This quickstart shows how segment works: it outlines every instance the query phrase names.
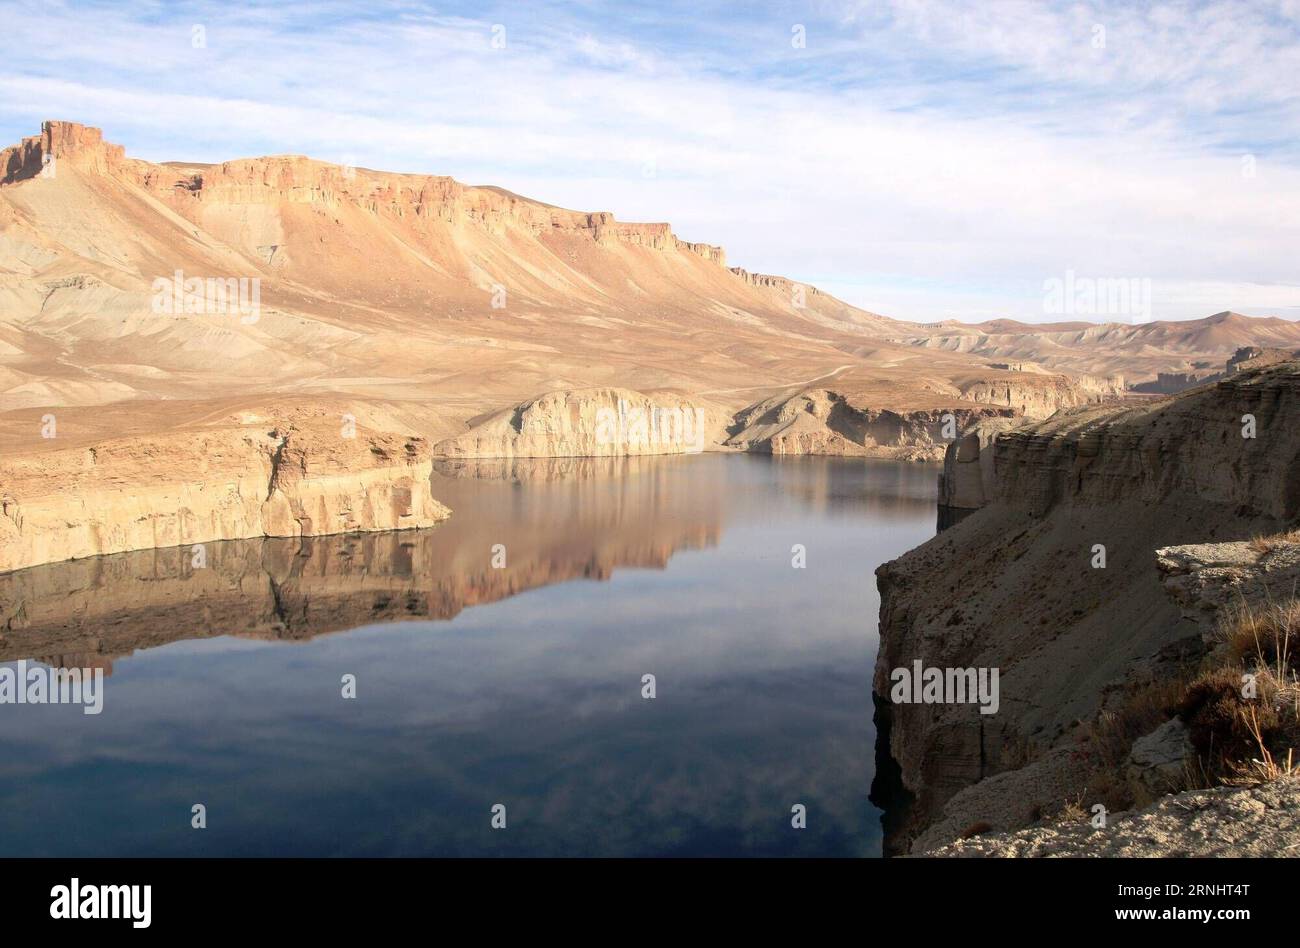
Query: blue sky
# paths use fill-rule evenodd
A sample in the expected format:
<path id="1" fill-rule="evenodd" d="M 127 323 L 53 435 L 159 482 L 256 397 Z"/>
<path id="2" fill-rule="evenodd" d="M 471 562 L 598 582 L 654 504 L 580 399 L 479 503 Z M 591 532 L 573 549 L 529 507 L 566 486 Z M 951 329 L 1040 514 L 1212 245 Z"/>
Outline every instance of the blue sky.
<path id="1" fill-rule="evenodd" d="M 379 169 L 447 174 L 469 183 L 494 184 L 553 204 L 612 212 L 624 220 L 669 220 L 681 238 L 724 244 L 731 264 L 811 282 L 875 312 L 911 319 L 1052 318 L 1044 308 L 1044 282 L 1067 276 L 1149 279 L 1155 317 L 1188 319 L 1222 310 L 1300 317 L 1300 0 L 1152 4 L 879 0 L 769 4 L 687 3 L 52 3 L 0 3 L 0 140 L 11 143 L 53 117 L 93 124 L 141 158 L 205 160 L 288 152 Z"/>

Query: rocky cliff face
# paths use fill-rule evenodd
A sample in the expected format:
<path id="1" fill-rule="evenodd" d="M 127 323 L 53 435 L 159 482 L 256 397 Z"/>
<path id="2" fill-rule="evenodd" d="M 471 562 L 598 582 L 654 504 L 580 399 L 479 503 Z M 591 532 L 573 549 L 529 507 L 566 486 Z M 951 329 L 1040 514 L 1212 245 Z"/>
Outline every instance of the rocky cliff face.
<path id="1" fill-rule="evenodd" d="M 890 842 L 898 850 L 936 846 L 978 820 L 1003 830 L 1024 826 L 1077 790 L 1079 723 L 1090 720 L 1136 676 L 1162 674 L 1175 656 L 1194 655 L 1205 646 L 1199 629 L 1167 593 L 1157 566 L 1157 548 L 1209 541 L 1240 540 L 1292 524 L 1300 509 L 1300 366 L 1292 363 L 1238 375 L 1154 406 L 1085 408 L 1003 431 L 975 430 L 952 446 L 946 455 L 942 495 L 974 512 L 933 540 L 876 571 L 882 600 L 876 691 L 888 703 L 892 671 L 918 661 L 941 668 L 997 668 L 1002 697 L 997 714 L 983 715 L 973 704 L 888 704 L 890 752 L 915 803 Z"/>
<path id="2" fill-rule="evenodd" d="M 1058 410 L 1103 402 L 1121 397 L 1124 393 L 1123 379 L 1100 379 L 1090 376 L 1072 376 L 1028 373 L 1021 379 L 1003 376 L 992 379 L 977 379 L 958 383 L 962 396 L 972 401 L 1011 408 L 1019 414 L 1029 418 L 1046 418 Z"/>
<path id="3" fill-rule="evenodd" d="M 938 494 L 939 522 L 942 529 L 991 502 L 997 496 L 998 486 L 994 463 L 993 443 L 999 435 L 1027 422 L 1024 418 L 991 417 L 979 419 L 963 428 L 960 436 L 950 449 L 945 450 Z"/>
<path id="4" fill-rule="evenodd" d="M 0 184 L 6 184 L 43 174 L 50 176 L 55 175 L 60 161 L 69 166 L 100 173 L 116 173 L 125 163 L 123 147 L 105 142 L 99 129 L 66 122 L 48 121 L 43 123 L 40 135 L 24 138 L 19 144 L 0 150 Z"/>
<path id="5" fill-rule="evenodd" d="M 911 460 L 939 460 L 951 436 L 944 433 L 947 425 L 955 432 L 971 425 L 977 419 L 1012 415 L 1011 409 L 965 407 L 946 409 L 893 410 L 876 408 L 832 390 L 814 389 L 791 396 L 776 396 L 759 402 L 738 413 L 726 444 L 749 451 L 779 455 L 807 454 L 881 457 Z"/>
<path id="6" fill-rule="evenodd" d="M 450 458 L 502 458 L 615 457 L 644 455 L 698 453 L 711 445 L 721 421 L 717 411 L 700 402 L 671 395 L 650 395 L 619 388 L 599 388 L 552 392 L 496 413 L 474 424 L 466 434 L 439 442 L 433 449 L 436 456 Z"/>
<path id="7" fill-rule="evenodd" d="M 450 512 L 432 497 L 429 484 L 431 465 L 426 446 L 417 440 L 361 431 L 349 436 L 312 426 L 289 425 L 269 430 L 232 426 L 152 438 L 123 438 L 82 449 L 56 450 L 0 462 L 0 573 L 37 564 L 143 548 L 162 547 L 262 536 L 292 537 L 431 526 L 446 518 Z"/>
<path id="8" fill-rule="evenodd" d="M 990 422 L 999 430 L 1006 428 L 1005 418 L 1044 418 L 1063 408 L 1099 403 L 1121 394 L 1115 386 L 1090 380 L 1087 385 L 1069 376 L 1049 373 L 1037 367 L 1027 373 L 993 366 L 997 371 L 985 375 L 971 374 L 936 388 L 933 393 L 952 407 L 882 408 L 876 396 L 823 388 L 810 388 L 797 393 L 773 396 L 754 403 L 737 414 L 728 434 L 727 445 L 761 453 L 849 455 L 939 461 L 957 432 L 970 430 L 978 423 Z"/>
<path id="9" fill-rule="evenodd" d="M 1250 346 L 1240 348 L 1227 360 L 1226 369 L 1223 375 L 1231 375 L 1237 372 L 1300 359 L 1300 351 L 1292 348 L 1275 348 Z"/>
<path id="10" fill-rule="evenodd" d="M 497 235 L 514 226 L 537 236 L 559 233 L 579 234 L 599 243 L 625 243 L 666 251 L 691 253 L 725 268 L 725 254 L 721 247 L 678 240 L 667 223 L 633 223 L 616 221 L 612 213 L 572 211 L 534 202 L 501 189 L 466 186 L 447 176 L 386 173 L 327 163 L 298 155 L 281 155 L 229 161 L 214 165 L 158 164 L 126 159 L 123 147 L 104 142 L 101 130 L 71 122 L 46 121 L 40 135 L 23 139 L 19 144 L 0 151 L 0 183 L 10 183 L 49 172 L 50 161 L 93 172 L 120 176 L 142 187 L 189 218 L 197 219 L 207 206 L 271 205 L 283 202 L 335 209 L 346 203 L 391 216 L 468 222 Z"/>

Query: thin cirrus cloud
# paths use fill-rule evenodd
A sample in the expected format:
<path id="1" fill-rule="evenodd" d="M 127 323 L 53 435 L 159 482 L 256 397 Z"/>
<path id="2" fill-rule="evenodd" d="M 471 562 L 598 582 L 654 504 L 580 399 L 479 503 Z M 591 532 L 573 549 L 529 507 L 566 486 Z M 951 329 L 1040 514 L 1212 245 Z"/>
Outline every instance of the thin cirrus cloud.
<path id="1" fill-rule="evenodd" d="M 1257 3 L 1094 4 L 875 1 L 758 5 L 736 13 L 725 4 L 548 4 L 293 3 L 250 9 L 210 4 L 1 4 L 0 134 L 13 141 L 53 116 L 96 124 L 140 158 L 203 160 L 287 151 L 388 170 L 449 174 L 566 206 L 613 211 L 623 219 L 669 220 L 683 238 L 724 244 L 733 263 L 814 283 L 869 309 L 909 319 L 1044 318 L 1043 281 L 1066 274 L 1150 279 L 1155 317 L 1190 318 L 1225 309 L 1300 318 L 1300 280 L 1293 256 L 1300 237 L 1300 87 L 1300 0 Z M 193 27 L 202 26 L 205 46 L 192 44 Z"/>

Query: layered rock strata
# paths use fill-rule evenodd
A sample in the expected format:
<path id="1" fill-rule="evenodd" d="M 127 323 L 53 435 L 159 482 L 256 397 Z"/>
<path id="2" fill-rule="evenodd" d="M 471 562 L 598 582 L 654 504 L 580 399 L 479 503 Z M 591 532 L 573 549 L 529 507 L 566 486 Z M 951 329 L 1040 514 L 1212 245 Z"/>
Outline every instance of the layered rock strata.
<path id="1" fill-rule="evenodd" d="M 1300 511 L 1300 365 L 1289 363 L 1245 373 L 1152 406 L 1085 408 L 1008 430 L 976 432 L 948 448 L 942 495 L 972 511 L 959 524 L 876 571 L 881 594 L 880 648 L 875 678 L 876 693 L 888 702 L 891 671 L 918 661 L 941 668 L 999 668 L 1001 696 L 998 714 L 984 715 L 972 704 L 888 704 L 891 755 L 915 803 L 889 843 L 893 851 L 922 851 L 952 839 L 973 822 L 986 821 L 1000 831 L 1030 824 L 1078 790 L 1080 724 L 1092 719 L 1133 680 L 1168 673 L 1172 662 L 1201 654 L 1206 647 L 1201 626 L 1184 618 L 1185 605 L 1168 594 L 1156 550 L 1196 543 L 1234 541 L 1277 532 L 1294 523 Z"/>
<path id="2" fill-rule="evenodd" d="M 717 411 L 701 402 L 668 394 L 646 394 L 616 387 L 551 392 L 496 413 L 474 423 L 467 433 L 435 444 L 434 455 L 449 458 L 514 458 L 603 457 L 698 453 L 711 445 L 722 420 Z"/>
<path id="3" fill-rule="evenodd" d="M 816 389 L 790 396 L 780 395 L 760 401 L 738 413 L 725 444 L 748 451 L 778 455 L 808 454 L 881 457 L 908 460 L 934 461 L 943 457 L 946 446 L 956 432 L 971 426 L 978 419 L 1011 416 L 1014 410 L 972 406 L 907 410 L 880 409 L 832 390 Z"/>
<path id="4" fill-rule="evenodd" d="M 222 427 L 155 437 L 133 437 L 103 442 L 87 448 L 56 450 L 0 461 L 0 572 L 51 562 L 130 550 L 264 536 L 292 537 L 431 526 L 446 518 L 450 511 L 432 497 L 429 482 L 432 466 L 425 443 L 395 435 L 289 426 L 280 428 Z"/>

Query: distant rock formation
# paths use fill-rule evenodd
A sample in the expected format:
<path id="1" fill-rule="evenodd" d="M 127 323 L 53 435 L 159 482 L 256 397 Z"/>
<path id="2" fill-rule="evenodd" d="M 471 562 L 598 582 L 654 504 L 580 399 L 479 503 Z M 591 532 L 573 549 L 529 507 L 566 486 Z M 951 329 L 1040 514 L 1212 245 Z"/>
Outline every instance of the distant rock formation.
<path id="1" fill-rule="evenodd" d="M 778 455 L 803 455 L 807 454 L 880 457 L 904 460 L 936 460 L 942 457 L 949 437 L 945 436 L 945 426 L 957 431 L 971 424 L 976 418 L 1010 416 L 1012 409 L 972 407 L 902 411 L 874 408 L 834 391 L 817 388 L 788 396 L 775 396 L 754 404 L 737 415 L 725 444 L 748 451 Z"/>
<path id="2" fill-rule="evenodd" d="M 709 447 L 720 420 L 717 411 L 699 402 L 666 394 L 648 395 L 616 387 L 551 392 L 491 415 L 473 425 L 467 433 L 438 442 L 432 450 L 435 456 L 450 458 L 521 458 L 598 457 L 698 453 Z"/>
<path id="3" fill-rule="evenodd" d="M 1063 408 L 1071 408 L 1121 398 L 1125 391 L 1122 378 L 1114 377 L 1104 379 L 1086 375 L 1051 374 L 1038 367 L 1033 370 L 1022 371 L 1018 375 L 1001 375 L 995 378 L 974 378 L 957 381 L 957 385 L 964 398 L 985 404 L 1005 406 L 1028 418 L 1044 418 Z"/>
<path id="4" fill-rule="evenodd" d="M 1191 386 L 1218 379 L 1222 364 L 1241 346 L 1294 349 L 1300 344 L 1300 322 L 1275 318 L 1252 318 L 1228 310 L 1205 318 L 1180 321 L 1143 320 L 1031 324 L 1001 319 L 973 325 L 951 321 L 915 326 L 917 331 L 893 338 L 908 345 L 935 350 L 968 353 L 1012 365 L 1023 361 L 1084 375 L 1122 377 L 1136 393 L 1174 394 Z"/>
<path id="5" fill-rule="evenodd" d="M 1231 375 L 1241 371 L 1272 365 L 1282 362 L 1300 359 L 1300 349 L 1266 348 L 1252 346 L 1239 348 L 1228 361 L 1224 375 Z"/>
<path id="6" fill-rule="evenodd" d="M 124 147 L 104 142 L 101 130 L 69 122 L 48 121 L 43 123 L 40 135 L 23 138 L 19 144 L 0 150 L 0 184 L 7 184 L 44 174 L 48 176 L 56 175 L 59 161 L 67 162 L 70 166 L 98 173 L 111 173 L 121 168 L 125 161 Z"/>

